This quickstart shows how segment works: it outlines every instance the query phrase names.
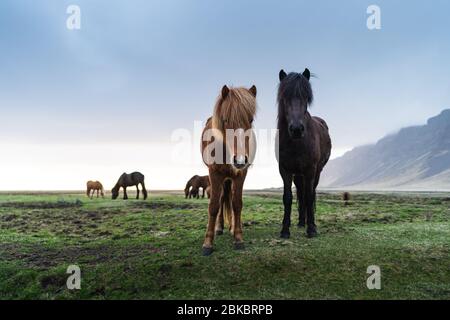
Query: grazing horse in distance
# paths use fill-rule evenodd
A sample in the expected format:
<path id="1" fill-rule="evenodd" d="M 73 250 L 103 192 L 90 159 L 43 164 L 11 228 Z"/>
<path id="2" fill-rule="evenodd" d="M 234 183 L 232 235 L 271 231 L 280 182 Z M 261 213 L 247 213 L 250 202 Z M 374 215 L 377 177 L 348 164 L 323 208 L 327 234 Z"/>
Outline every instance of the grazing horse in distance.
<path id="1" fill-rule="evenodd" d="M 142 192 L 144 196 L 144 200 L 148 199 L 147 198 L 147 191 L 145 186 L 144 179 L 145 178 L 143 174 L 139 172 L 134 172 L 130 174 L 123 173 L 120 177 L 116 184 L 112 189 L 112 200 L 117 199 L 119 194 L 119 190 L 122 186 L 124 194 L 123 199 L 126 200 L 128 199 L 126 188 L 132 186 L 136 186 L 137 194 L 136 199 L 139 199 L 139 184 L 141 184 Z"/>
<path id="2" fill-rule="evenodd" d="M 256 141 L 252 126 L 257 107 L 256 100 L 257 89 L 254 85 L 250 89 L 244 88 L 230 88 L 224 86 L 216 102 L 213 115 L 207 122 L 202 134 L 201 148 L 203 160 L 208 167 L 211 186 L 211 196 L 208 209 L 208 224 L 203 246 L 203 255 L 210 255 L 213 250 L 213 243 L 215 234 L 219 235 L 223 233 L 225 217 L 230 227 L 230 231 L 234 237 L 234 249 L 243 249 L 244 247 L 241 218 L 243 185 L 246 177 L 248 168 L 253 161 L 256 151 Z"/>
<path id="3" fill-rule="evenodd" d="M 202 188 L 202 198 L 204 198 L 207 187 L 210 185 L 209 175 L 205 176 L 195 176 L 190 180 L 192 189 L 190 190 L 189 194 L 189 198 L 193 197 L 199 199 L 200 195 L 200 188 Z M 186 190 L 185 188 L 185 192 L 186 194 Z"/>
<path id="4" fill-rule="evenodd" d="M 317 235 L 315 219 L 316 188 L 319 182 L 321 172 L 329 159 L 331 151 L 331 141 L 328 131 L 328 127 L 325 121 L 318 117 L 311 116 L 307 109 L 313 100 L 313 95 L 310 83 L 310 71 L 306 68 L 302 74 L 293 72 L 288 74 L 281 70 L 279 74 L 278 105 L 278 121 L 277 158 L 279 165 L 279 171 L 283 180 L 284 188 L 283 198 L 284 210 L 283 226 L 281 232 L 281 238 L 289 238 L 290 234 L 292 195 L 292 181 L 296 185 L 299 217 L 299 227 L 304 227 L 306 221 L 307 227 L 306 233 L 309 238 Z"/>
<path id="5" fill-rule="evenodd" d="M 97 192 L 97 198 L 99 198 L 99 191 L 103 199 L 104 197 L 104 189 L 102 184 L 98 181 L 88 181 L 87 184 L 87 196 L 92 199 L 94 195 L 95 192 Z M 91 193 L 92 191 L 92 195 Z"/>
<path id="6" fill-rule="evenodd" d="M 351 196 L 352 195 L 348 192 L 344 192 L 342 195 L 342 198 L 344 202 L 344 205 L 347 206 L 350 204 Z"/>
<path id="7" fill-rule="evenodd" d="M 189 196 L 190 199 L 192 195 L 191 196 L 190 190 L 193 185 L 194 181 L 198 179 L 199 177 L 198 175 L 194 175 L 191 179 L 190 178 L 186 184 L 184 191 L 186 200 Z"/>

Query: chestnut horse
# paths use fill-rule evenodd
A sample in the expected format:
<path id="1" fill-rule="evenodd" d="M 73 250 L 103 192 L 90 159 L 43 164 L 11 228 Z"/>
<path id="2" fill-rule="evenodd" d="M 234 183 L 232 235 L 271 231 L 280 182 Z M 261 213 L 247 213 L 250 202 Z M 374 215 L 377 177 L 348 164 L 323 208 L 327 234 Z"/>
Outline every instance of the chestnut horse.
<path id="1" fill-rule="evenodd" d="M 208 224 L 203 246 L 203 255 L 210 255 L 213 250 L 213 243 L 215 234 L 223 234 L 224 222 L 224 215 L 230 227 L 230 231 L 234 237 L 234 249 L 244 249 L 241 218 L 243 185 L 246 177 L 248 168 L 253 161 L 256 150 L 256 141 L 252 127 L 257 108 L 256 101 L 257 88 L 253 85 L 250 89 L 242 88 L 230 88 L 224 86 L 216 102 L 213 115 L 207 122 L 202 134 L 201 149 L 204 163 L 208 166 L 211 185 L 211 196 L 208 211 Z"/>
<path id="2" fill-rule="evenodd" d="M 292 182 L 296 185 L 299 219 L 298 227 L 304 227 L 306 221 L 307 227 L 306 233 L 309 238 L 317 235 L 315 219 L 316 188 L 319 182 L 321 171 L 329 160 L 331 149 L 331 141 L 328 131 L 328 127 L 325 121 L 318 117 L 311 116 L 307 107 L 312 103 L 313 95 L 310 83 L 310 71 L 306 69 L 302 74 L 293 72 L 288 74 L 281 70 L 279 74 L 278 105 L 278 151 L 277 158 L 279 165 L 279 171 L 283 180 L 284 188 L 283 200 L 284 208 L 283 226 L 281 232 L 281 238 L 289 238 L 290 234 L 292 195 Z"/>
<path id="3" fill-rule="evenodd" d="M 142 192 L 144 196 L 144 200 L 147 199 L 147 192 L 144 181 L 144 175 L 138 172 L 134 172 L 130 174 L 123 173 L 120 177 L 116 184 L 111 191 L 113 200 L 117 198 L 119 194 L 119 190 L 122 186 L 124 193 L 123 199 L 126 200 L 128 199 L 126 188 L 130 186 L 136 186 L 137 194 L 136 199 L 139 199 L 139 184 L 141 184 Z"/>
<path id="4" fill-rule="evenodd" d="M 99 191 L 103 199 L 104 197 L 104 189 L 102 184 L 98 181 L 88 181 L 87 184 L 87 196 L 92 199 L 95 193 L 96 190 L 97 192 L 97 199 L 99 196 Z M 92 191 L 92 195 L 91 193 Z"/>

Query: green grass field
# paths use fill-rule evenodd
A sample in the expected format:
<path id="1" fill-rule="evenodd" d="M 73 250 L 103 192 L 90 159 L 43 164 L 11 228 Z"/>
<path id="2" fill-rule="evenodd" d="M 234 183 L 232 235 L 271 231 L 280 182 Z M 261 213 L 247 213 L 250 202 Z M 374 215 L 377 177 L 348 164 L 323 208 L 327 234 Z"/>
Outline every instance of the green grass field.
<path id="1" fill-rule="evenodd" d="M 304 229 L 296 228 L 297 215 L 294 211 L 290 240 L 279 239 L 282 210 L 281 193 L 253 192 L 245 195 L 243 212 L 245 251 L 233 251 L 232 238 L 228 233 L 216 238 L 214 254 L 208 258 L 200 255 L 207 218 L 207 200 L 185 200 L 181 193 L 153 193 L 147 201 L 98 199 L 90 200 L 81 194 L 0 194 L 0 299 L 7 299 L 450 299 L 450 198 L 443 194 L 354 194 L 352 204 L 344 207 L 339 194 L 319 193 L 317 207 L 317 223 L 320 237 L 307 240 Z M 380 265 L 382 286 L 381 290 L 369 290 L 366 286 L 368 265 Z M 81 290 L 66 289 L 67 266 L 77 264 L 81 269 Z"/>

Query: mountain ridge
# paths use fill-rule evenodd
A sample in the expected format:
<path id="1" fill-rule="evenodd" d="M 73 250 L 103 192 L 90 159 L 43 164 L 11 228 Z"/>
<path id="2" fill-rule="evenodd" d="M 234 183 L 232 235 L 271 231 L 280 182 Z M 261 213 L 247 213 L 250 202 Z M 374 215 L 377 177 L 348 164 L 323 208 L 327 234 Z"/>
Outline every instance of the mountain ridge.
<path id="1" fill-rule="evenodd" d="M 450 190 L 450 109 L 445 109 L 438 115 L 429 119 L 425 125 L 413 126 L 400 129 L 397 133 L 388 135 L 373 144 L 356 147 L 342 156 L 329 162 L 323 171 L 319 187 L 324 188 L 355 189 L 366 190 L 364 189 L 381 190 L 385 189 L 392 190 Z"/>

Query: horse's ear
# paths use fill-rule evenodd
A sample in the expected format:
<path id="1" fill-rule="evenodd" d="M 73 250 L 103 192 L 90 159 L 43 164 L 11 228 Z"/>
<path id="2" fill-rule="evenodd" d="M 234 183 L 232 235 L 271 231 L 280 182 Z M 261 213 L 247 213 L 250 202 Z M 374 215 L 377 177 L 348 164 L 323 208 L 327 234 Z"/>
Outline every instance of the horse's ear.
<path id="1" fill-rule="evenodd" d="M 223 99 L 224 99 L 228 96 L 229 92 L 229 89 L 225 84 L 222 89 L 222 90 L 221 94 Z"/>
<path id="2" fill-rule="evenodd" d="M 282 68 L 279 73 L 279 80 L 282 81 L 287 75 L 286 73 Z"/>
<path id="3" fill-rule="evenodd" d="M 310 80 L 310 74 L 311 76 L 309 69 L 307 68 L 306 67 L 302 75 L 306 78 L 308 79 L 306 80 Z"/>
<path id="4" fill-rule="evenodd" d="M 257 89 L 255 85 L 253 85 L 249 90 L 250 94 L 251 93 L 255 98 L 257 94 Z"/>

